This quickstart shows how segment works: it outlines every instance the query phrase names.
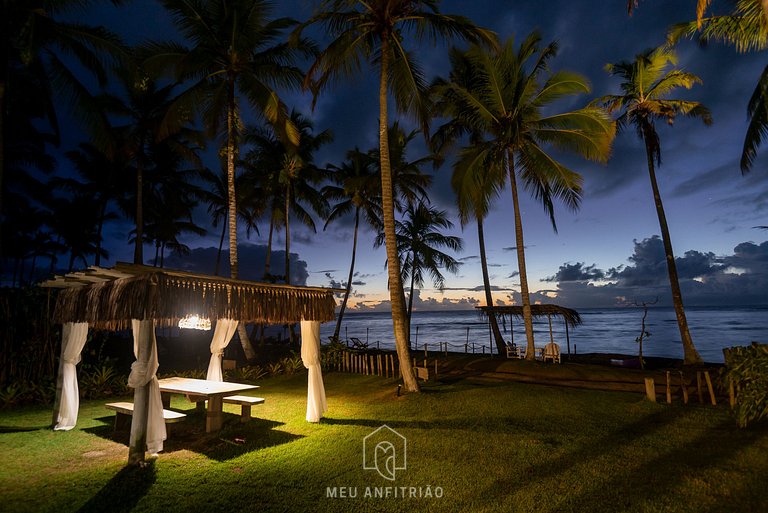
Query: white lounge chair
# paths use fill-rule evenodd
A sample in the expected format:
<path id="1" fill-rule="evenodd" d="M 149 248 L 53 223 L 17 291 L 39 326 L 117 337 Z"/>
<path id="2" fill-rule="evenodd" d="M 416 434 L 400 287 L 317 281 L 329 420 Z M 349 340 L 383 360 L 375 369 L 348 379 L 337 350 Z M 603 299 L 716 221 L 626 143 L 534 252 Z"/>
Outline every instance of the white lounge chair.
<path id="1" fill-rule="evenodd" d="M 545 345 L 543 352 L 543 361 L 551 360 L 553 362 L 561 363 L 560 348 L 558 344 L 554 342 L 550 342 Z"/>

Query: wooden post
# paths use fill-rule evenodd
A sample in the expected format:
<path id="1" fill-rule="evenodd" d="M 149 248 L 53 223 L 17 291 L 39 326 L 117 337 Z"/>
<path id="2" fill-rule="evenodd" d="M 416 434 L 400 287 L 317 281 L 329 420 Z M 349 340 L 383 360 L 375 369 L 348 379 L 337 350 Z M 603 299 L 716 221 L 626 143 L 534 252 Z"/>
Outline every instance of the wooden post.
<path id="1" fill-rule="evenodd" d="M 729 405 L 732 410 L 735 407 L 736 401 L 733 379 L 729 378 Z"/>
<path id="2" fill-rule="evenodd" d="M 684 376 L 682 371 L 679 372 L 680 377 L 680 381 L 682 392 L 684 404 L 687 404 L 689 399 L 687 387 Z"/>
<path id="3" fill-rule="evenodd" d="M 702 384 L 702 379 L 701 372 L 697 370 L 696 374 L 697 388 L 699 403 L 703 403 L 704 401 L 703 397 Z"/>
<path id="4" fill-rule="evenodd" d="M 670 371 L 666 371 L 666 396 L 667 404 L 671 404 L 672 402 L 671 386 L 670 377 Z"/>
<path id="5" fill-rule="evenodd" d="M 654 378 L 644 378 L 647 398 L 652 402 L 656 402 L 656 396 Z"/>
<path id="6" fill-rule="evenodd" d="M 437 357 L 434 362 L 435 368 L 435 378 L 437 378 L 438 372 L 438 362 Z"/>
<path id="7" fill-rule="evenodd" d="M 426 342 L 424 345 L 424 355 L 425 359 L 427 358 L 428 346 L 428 345 Z"/>
<path id="8" fill-rule="evenodd" d="M 705 379 L 709 393 L 712 406 L 716 406 L 717 404 L 716 399 L 711 379 L 708 371 L 705 371 L 704 374 Z"/>

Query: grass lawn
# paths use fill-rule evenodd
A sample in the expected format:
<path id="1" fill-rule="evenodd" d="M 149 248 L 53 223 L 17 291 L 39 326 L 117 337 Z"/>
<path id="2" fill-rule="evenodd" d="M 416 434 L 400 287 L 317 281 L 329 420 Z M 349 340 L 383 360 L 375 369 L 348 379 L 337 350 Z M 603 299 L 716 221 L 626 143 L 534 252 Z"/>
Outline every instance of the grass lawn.
<path id="1" fill-rule="evenodd" d="M 127 468 L 127 433 L 113 433 L 111 414 L 99 400 L 82 403 L 78 427 L 68 433 L 47 430 L 51 410 L 39 407 L 0 412 L 0 512 L 133 511 L 183 512 L 210 511 L 443 511 L 616 512 L 621 511 L 768 512 L 768 425 L 739 430 L 725 408 L 652 404 L 638 394 L 579 390 L 518 383 L 486 384 L 466 380 L 451 384 L 429 384 L 420 395 L 395 396 L 396 381 L 380 378 L 332 373 L 325 375 L 329 412 L 319 425 L 305 422 L 306 374 L 264 379 L 259 395 L 267 398 L 266 404 L 254 408 L 255 419 L 246 425 L 238 422 L 239 407 L 226 405 L 225 428 L 214 436 L 203 433 L 204 420 L 184 398 L 174 397 L 173 408 L 187 410 L 191 417 L 173 426 L 165 451 L 146 469 Z M 407 438 L 407 469 L 396 472 L 396 481 L 387 481 L 374 470 L 362 469 L 363 438 L 384 423 Z M 398 495 L 413 491 L 423 497 L 364 498 L 367 489 L 373 492 L 396 486 Z M 357 492 L 357 498 L 338 497 Z M 327 497 L 335 488 L 337 498 Z"/>

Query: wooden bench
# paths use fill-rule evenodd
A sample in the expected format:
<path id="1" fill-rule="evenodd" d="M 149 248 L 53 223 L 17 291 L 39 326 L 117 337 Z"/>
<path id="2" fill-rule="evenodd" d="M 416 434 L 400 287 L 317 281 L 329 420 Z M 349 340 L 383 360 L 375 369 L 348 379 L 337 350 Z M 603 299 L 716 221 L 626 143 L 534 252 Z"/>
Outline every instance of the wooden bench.
<path id="1" fill-rule="evenodd" d="M 129 402 L 118 402 L 116 403 L 109 403 L 105 404 L 105 407 L 116 412 L 114 428 L 116 431 L 124 428 L 129 425 L 128 419 L 133 415 L 134 404 Z M 169 424 L 179 422 L 186 418 L 186 414 L 165 409 L 163 411 L 163 415 L 166 425 Z M 168 426 L 166 426 L 167 434 L 170 435 L 170 431 Z"/>
<path id="2" fill-rule="evenodd" d="M 228 396 L 223 398 L 222 402 L 224 403 L 241 405 L 241 422 L 245 423 L 249 421 L 251 417 L 251 406 L 265 403 L 265 398 L 254 397 L 243 395 L 235 395 L 233 396 Z"/>

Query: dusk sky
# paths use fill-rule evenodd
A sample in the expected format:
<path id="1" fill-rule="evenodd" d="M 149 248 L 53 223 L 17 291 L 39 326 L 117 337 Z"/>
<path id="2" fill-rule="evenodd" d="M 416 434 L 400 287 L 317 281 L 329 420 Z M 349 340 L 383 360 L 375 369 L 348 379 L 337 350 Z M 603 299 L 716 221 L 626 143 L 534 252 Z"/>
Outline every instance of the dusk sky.
<path id="1" fill-rule="evenodd" d="M 718 44 L 703 48 L 689 41 L 678 46 L 679 66 L 702 77 L 704 83 L 677 95 L 702 102 L 710 109 L 715 123 L 707 128 L 700 120 L 679 118 L 673 127 L 658 124 L 663 157 L 658 176 L 679 268 L 684 298 L 687 305 L 768 304 L 768 232 L 754 227 L 768 224 L 768 176 L 766 152 L 761 151 L 750 174 L 742 177 L 738 164 L 747 123 L 746 106 L 765 63 L 764 53 L 739 54 Z M 601 165 L 566 156 L 563 160 L 584 176 L 584 196 L 579 213 L 557 207 L 558 234 L 554 233 L 542 207 L 521 192 L 529 281 L 534 301 L 553 302 L 575 307 L 606 307 L 659 296 L 663 305 L 671 302 L 658 224 L 649 183 L 644 148 L 634 129 L 618 135 L 609 164 Z M 540 29 L 545 43 L 557 39 L 561 49 L 551 68 L 580 72 L 591 79 L 593 92 L 561 107 L 578 108 L 598 95 L 618 93 L 619 82 L 603 71 L 604 64 L 632 59 L 639 51 L 664 43 L 667 28 L 672 24 L 695 17 L 695 0 L 645 0 L 630 18 L 624 1 L 448 0 L 440 3 L 441 12 L 461 14 L 498 33 L 502 40 L 515 35 L 519 41 L 534 29 Z M 336 140 L 317 155 L 316 162 L 340 164 L 346 151 L 356 146 L 365 151 L 377 145 L 377 78 L 372 71 L 368 77 L 331 89 L 321 96 L 312 117 L 317 130 L 332 129 Z M 463 262 L 458 276 L 446 274 L 446 289 L 442 294 L 427 283 L 414 306 L 421 309 L 470 308 L 483 298 L 475 225 L 460 229 L 450 185 L 450 161 L 436 172 L 430 198 L 434 206 L 448 211 L 456 226 L 452 233 L 464 238 L 464 250 L 455 257 Z M 308 285 L 327 286 L 347 280 L 352 240 L 352 219 L 316 234 L 297 227 L 292 232 L 292 250 L 305 268 Z M 505 189 L 486 222 L 486 240 L 495 300 L 509 302 L 512 292 L 519 289 L 509 188 Z M 174 35 L 168 15 L 152 0 L 137 0 L 121 9 L 106 7 L 88 12 L 87 22 L 103 24 L 124 36 L 130 44 Z M 357 308 L 387 308 L 385 249 L 373 249 L 374 232 L 364 229 L 360 237 L 353 299 Z M 219 230 L 210 228 L 208 236 L 184 240 L 195 251 L 192 257 L 165 259 L 168 267 L 184 267 L 210 273 L 213 269 L 193 264 L 215 255 Z M 416 54 L 430 79 L 448 73 L 446 49 L 421 44 Z M 132 260 L 127 223 L 114 223 L 108 230 L 110 262 Z M 276 2 L 275 14 L 307 19 L 316 1 Z M 260 276 L 259 248 L 244 248 L 240 255 L 241 276 Z M 309 115 L 311 99 L 308 94 L 284 95 L 287 104 Z M 238 234 L 244 244 L 265 245 L 268 224 L 261 223 L 262 236 Z M 414 144 L 412 159 L 426 154 L 422 143 Z M 730 3 L 714 1 L 714 9 L 726 9 Z M 202 208 L 198 221 L 208 227 Z"/>

